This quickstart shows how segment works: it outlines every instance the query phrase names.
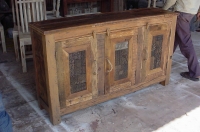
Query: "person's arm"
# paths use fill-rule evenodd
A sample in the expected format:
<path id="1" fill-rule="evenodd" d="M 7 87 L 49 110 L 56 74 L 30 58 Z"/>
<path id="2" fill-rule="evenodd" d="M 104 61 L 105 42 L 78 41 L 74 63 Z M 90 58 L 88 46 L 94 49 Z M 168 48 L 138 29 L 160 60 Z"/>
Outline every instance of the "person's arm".
<path id="1" fill-rule="evenodd" d="M 167 0 L 165 3 L 165 4 L 162 9 L 167 10 L 175 4 L 177 0 Z"/>

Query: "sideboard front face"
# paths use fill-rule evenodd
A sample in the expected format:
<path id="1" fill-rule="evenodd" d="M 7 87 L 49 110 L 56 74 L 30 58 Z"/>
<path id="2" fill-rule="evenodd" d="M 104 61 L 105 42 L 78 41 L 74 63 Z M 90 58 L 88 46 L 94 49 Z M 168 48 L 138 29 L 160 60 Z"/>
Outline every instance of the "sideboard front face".
<path id="1" fill-rule="evenodd" d="M 70 106 L 89 101 L 102 95 L 111 94 L 125 90 L 140 84 L 145 83 L 160 77 L 166 75 L 167 64 L 169 53 L 169 46 L 168 42 L 170 33 L 170 28 L 168 24 L 158 23 L 154 23 L 146 26 L 138 27 L 132 27 L 127 29 L 113 30 L 108 30 L 103 34 L 104 36 L 101 41 L 97 40 L 98 35 L 93 33 L 77 37 L 72 37 L 55 43 L 56 60 L 58 84 L 59 100 L 61 108 L 66 108 Z M 144 38 L 142 43 L 139 42 L 139 37 Z M 101 56 L 99 51 L 104 54 L 101 60 L 99 56 Z M 103 70 L 99 64 L 104 64 Z M 135 75 L 138 73 L 141 75 L 139 76 Z M 98 83 L 104 83 L 99 86 Z M 103 41 L 103 47 L 97 45 L 102 45 Z M 102 69 L 99 72 L 98 69 Z M 99 74 L 104 76 L 98 76 Z M 139 35 L 140 29 L 141 31 Z"/>
<path id="2" fill-rule="evenodd" d="M 49 111 L 53 124 L 59 124 L 59 116 L 102 102 L 133 92 L 149 85 L 161 82 L 166 85 L 169 81 L 169 77 L 171 66 L 171 59 L 173 47 L 175 25 L 176 19 L 176 15 L 162 16 L 161 14 L 160 18 L 152 17 L 141 19 L 136 19 L 117 22 L 117 21 L 106 23 L 97 24 L 92 26 L 71 28 L 45 35 L 41 35 L 40 43 L 38 43 L 38 33 L 31 29 L 32 37 L 34 58 L 36 70 L 36 78 L 37 92 L 40 105 Z M 41 76 L 44 81 L 40 81 Z M 41 65 L 43 67 L 38 67 L 37 65 Z M 37 57 L 39 54 L 42 58 Z M 45 93 L 45 97 L 42 93 Z"/>

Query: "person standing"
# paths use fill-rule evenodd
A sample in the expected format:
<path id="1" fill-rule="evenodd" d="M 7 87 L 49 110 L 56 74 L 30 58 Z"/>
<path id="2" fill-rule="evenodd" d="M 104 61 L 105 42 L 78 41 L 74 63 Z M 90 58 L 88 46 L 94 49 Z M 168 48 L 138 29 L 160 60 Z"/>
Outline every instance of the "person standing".
<path id="1" fill-rule="evenodd" d="M 200 4 L 200 0 L 167 0 L 163 8 L 164 10 L 168 10 L 170 7 L 174 5 L 174 9 L 178 14 L 176 26 L 175 38 L 174 49 L 174 53 L 178 45 L 180 48 L 181 53 L 187 58 L 188 66 L 188 72 L 181 72 L 180 75 L 185 78 L 189 79 L 193 81 L 199 81 L 200 75 L 200 68 L 196 54 L 194 48 L 193 43 L 191 37 L 190 26 L 190 22 L 196 13 L 197 20 L 200 19 L 200 9 L 199 11 Z"/>

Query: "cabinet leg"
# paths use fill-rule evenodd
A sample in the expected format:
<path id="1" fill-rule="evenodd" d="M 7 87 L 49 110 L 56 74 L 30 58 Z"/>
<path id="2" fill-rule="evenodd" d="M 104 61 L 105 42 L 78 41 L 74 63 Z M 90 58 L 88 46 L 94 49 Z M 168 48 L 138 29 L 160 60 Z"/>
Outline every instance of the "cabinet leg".
<path id="1" fill-rule="evenodd" d="M 164 86 L 165 86 L 169 84 L 169 79 L 167 79 L 161 82 L 159 83 Z"/>
<path id="2" fill-rule="evenodd" d="M 51 121 L 53 125 L 57 125 L 61 123 L 61 120 L 60 115 L 56 115 L 58 114 L 54 115 L 50 114 L 50 121 Z"/>
<path id="3" fill-rule="evenodd" d="M 39 107 L 42 111 L 44 108 L 40 102 L 39 103 Z"/>

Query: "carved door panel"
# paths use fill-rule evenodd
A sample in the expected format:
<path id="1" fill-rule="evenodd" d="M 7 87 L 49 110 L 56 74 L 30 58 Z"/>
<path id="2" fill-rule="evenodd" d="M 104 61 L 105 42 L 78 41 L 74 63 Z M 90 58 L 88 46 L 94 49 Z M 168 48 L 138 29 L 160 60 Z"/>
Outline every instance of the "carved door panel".
<path id="1" fill-rule="evenodd" d="M 137 49 L 137 35 L 136 30 L 121 30 L 123 31 L 108 32 L 108 35 L 106 40 L 105 51 L 106 52 L 105 59 L 106 63 L 105 64 L 105 91 L 106 93 L 113 92 L 127 88 L 131 88 L 129 87 L 134 84 L 135 80 L 135 68 Z"/>
<path id="2" fill-rule="evenodd" d="M 58 78 L 59 96 L 60 104 L 61 108 L 79 103 L 90 100 L 98 94 L 97 89 L 96 61 L 96 41 L 93 36 L 84 36 L 86 37 L 69 39 L 61 42 L 57 42 L 56 45 L 56 54 Z"/>
<path id="3" fill-rule="evenodd" d="M 146 30 L 146 34 L 145 38 L 146 38 L 143 50 L 143 59 L 144 57 L 142 64 L 142 81 L 147 81 L 152 80 L 163 75 L 166 75 L 165 71 L 166 71 L 167 62 L 168 52 L 169 54 L 168 38 L 170 38 L 169 35 L 170 30 L 168 25 L 166 24 L 151 24 L 153 25 L 148 25 Z"/>

